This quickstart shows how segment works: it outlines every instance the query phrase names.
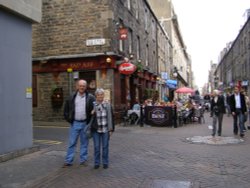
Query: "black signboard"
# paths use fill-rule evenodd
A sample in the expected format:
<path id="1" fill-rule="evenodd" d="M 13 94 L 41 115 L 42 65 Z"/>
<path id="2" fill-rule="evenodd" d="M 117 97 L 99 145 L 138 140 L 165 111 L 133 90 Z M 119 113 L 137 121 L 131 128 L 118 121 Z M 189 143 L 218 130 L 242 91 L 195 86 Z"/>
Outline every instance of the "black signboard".
<path id="1" fill-rule="evenodd" d="M 146 106 L 145 109 L 145 123 L 149 125 L 156 126 L 172 126 L 173 122 L 172 123 L 173 117 L 172 118 L 173 111 L 172 107 L 154 106 Z"/>

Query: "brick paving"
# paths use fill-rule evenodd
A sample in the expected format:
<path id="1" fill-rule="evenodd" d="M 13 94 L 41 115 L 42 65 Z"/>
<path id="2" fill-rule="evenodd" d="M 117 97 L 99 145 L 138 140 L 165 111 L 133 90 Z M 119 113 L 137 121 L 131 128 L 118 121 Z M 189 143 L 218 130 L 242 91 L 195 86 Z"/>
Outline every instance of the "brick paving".
<path id="1" fill-rule="evenodd" d="M 109 169 L 105 169 L 101 168 L 97 170 L 93 170 L 93 145 L 91 139 L 89 150 L 89 165 L 86 167 L 79 167 L 77 157 L 74 166 L 70 168 L 61 168 L 64 158 L 66 148 L 66 144 L 55 145 L 37 152 L 20 157 L 6 162 L 0 163 L 0 188 L 22 187 L 31 188 L 33 187 L 40 188 L 48 187 L 61 188 L 75 187 L 106 188 L 122 187 L 127 188 L 156 188 L 160 187 L 167 188 L 250 188 L 250 157 L 249 143 L 250 131 L 246 131 L 246 136 L 242 139 L 238 136 L 233 137 L 232 124 L 232 118 L 224 116 L 222 136 L 213 138 L 220 144 L 210 144 L 207 142 L 192 142 L 186 138 L 198 137 L 202 140 L 211 139 L 211 132 L 208 128 L 212 121 L 206 113 L 206 124 L 201 124 L 195 123 L 176 128 L 166 127 L 151 127 L 147 126 L 143 127 L 134 126 L 124 127 L 118 126 L 110 141 L 110 165 Z M 232 139 L 240 142 L 231 143 Z"/>

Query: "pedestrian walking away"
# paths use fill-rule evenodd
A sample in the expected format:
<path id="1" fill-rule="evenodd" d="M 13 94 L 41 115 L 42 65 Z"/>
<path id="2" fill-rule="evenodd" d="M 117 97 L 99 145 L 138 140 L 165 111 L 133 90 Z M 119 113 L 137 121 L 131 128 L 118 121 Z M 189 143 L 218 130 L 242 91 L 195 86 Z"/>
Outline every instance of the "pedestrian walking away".
<path id="1" fill-rule="evenodd" d="M 240 94 L 240 89 L 237 85 L 234 89 L 234 93 L 230 98 L 230 107 L 233 118 L 233 131 L 236 136 L 238 133 L 238 129 L 240 129 L 240 136 L 243 137 L 244 137 L 244 114 L 246 113 L 247 109 L 246 104 L 245 97 L 241 92 Z"/>
<path id="2" fill-rule="evenodd" d="M 247 108 L 247 111 L 244 115 L 244 128 L 245 132 L 247 130 L 246 127 L 249 129 L 250 129 L 249 122 L 248 125 L 245 125 L 245 124 L 247 124 L 247 121 L 250 122 L 249 118 L 250 108 L 250 102 L 247 92 L 244 90 L 242 90 L 242 94 L 245 96 L 245 100 Z"/>
<path id="3" fill-rule="evenodd" d="M 93 109 L 93 104 L 95 100 L 95 97 L 91 94 L 87 92 L 87 82 L 84 80 L 79 80 L 76 84 L 76 92 L 74 93 L 66 100 L 64 108 L 64 116 L 65 120 L 69 122 L 71 125 L 69 131 L 69 142 L 67 152 L 65 159 L 65 163 L 64 163 L 63 167 L 68 167 L 73 165 L 73 162 L 77 143 L 79 136 L 80 138 L 80 165 L 86 166 L 87 165 L 88 153 L 88 141 L 89 143 L 88 137 L 84 131 L 91 117 L 91 113 Z"/>
<path id="4" fill-rule="evenodd" d="M 104 96 L 104 91 L 101 87 L 95 91 L 96 101 L 94 105 L 94 109 L 92 113 L 96 116 L 96 120 L 94 124 L 92 126 L 92 130 L 94 146 L 94 169 L 98 169 L 100 167 L 101 161 L 104 169 L 107 169 L 109 166 L 109 143 L 110 137 L 114 131 L 114 123 L 113 112 L 111 104 L 107 101 L 104 100 L 105 94 Z M 102 158 L 102 162 L 101 160 L 100 158 Z"/>
<path id="5" fill-rule="evenodd" d="M 222 128 L 223 116 L 225 112 L 225 108 L 224 97 L 221 95 L 219 90 L 214 90 L 213 93 L 213 98 L 211 100 L 211 110 L 210 115 L 213 119 L 213 123 L 212 125 L 213 127 L 212 132 L 212 136 L 215 136 L 217 130 L 218 137 L 219 136 L 221 136 L 222 132 Z M 217 120 L 218 122 L 218 132 L 217 129 Z"/>
<path id="6" fill-rule="evenodd" d="M 231 114 L 230 105 L 230 98 L 231 94 L 229 91 L 226 95 L 226 102 L 227 114 L 228 118 Z"/>

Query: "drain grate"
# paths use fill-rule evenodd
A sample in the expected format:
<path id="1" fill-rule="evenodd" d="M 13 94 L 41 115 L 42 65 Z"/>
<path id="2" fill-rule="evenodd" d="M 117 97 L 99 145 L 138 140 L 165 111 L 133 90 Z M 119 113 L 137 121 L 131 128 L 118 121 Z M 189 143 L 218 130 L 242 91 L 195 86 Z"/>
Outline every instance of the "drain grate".
<path id="1" fill-rule="evenodd" d="M 152 185 L 151 188 L 191 188 L 191 182 L 185 181 L 178 181 L 162 180 L 154 180 Z"/>
<path id="2" fill-rule="evenodd" d="M 186 138 L 186 142 L 187 141 L 191 143 L 204 144 L 219 145 L 234 144 L 238 144 L 244 142 L 244 140 L 242 139 L 231 137 L 226 137 L 218 136 L 220 137 L 214 136 L 216 137 L 208 136 L 193 136 L 195 137 Z"/>

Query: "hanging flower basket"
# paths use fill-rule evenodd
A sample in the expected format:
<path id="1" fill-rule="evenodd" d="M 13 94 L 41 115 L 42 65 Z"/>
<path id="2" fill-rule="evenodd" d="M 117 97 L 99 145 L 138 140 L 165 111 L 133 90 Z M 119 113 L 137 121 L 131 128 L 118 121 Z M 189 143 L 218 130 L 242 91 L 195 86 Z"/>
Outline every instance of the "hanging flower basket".
<path id="1" fill-rule="evenodd" d="M 58 88 L 54 88 L 52 91 L 51 98 L 52 107 L 54 108 L 58 108 L 62 107 L 63 103 L 63 88 L 59 87 L 56 87 Z"/>

